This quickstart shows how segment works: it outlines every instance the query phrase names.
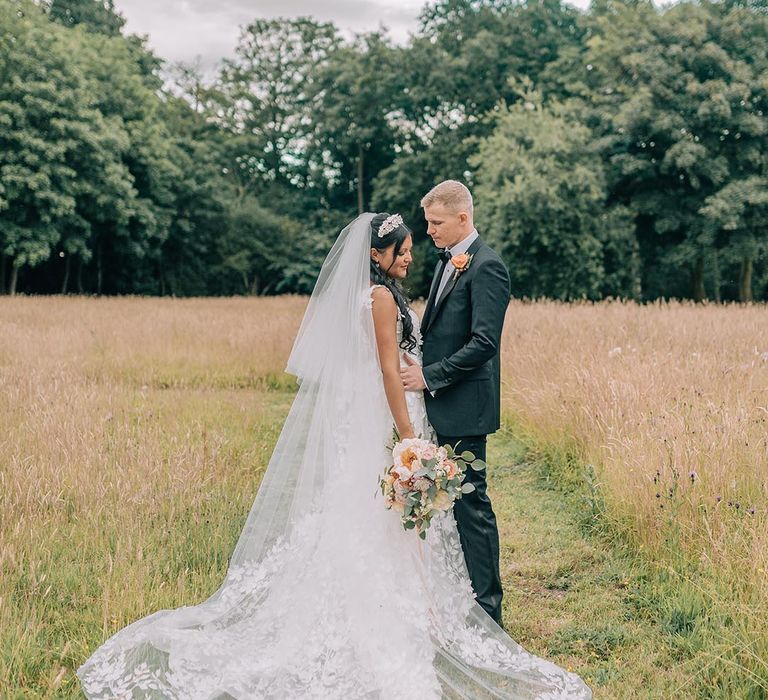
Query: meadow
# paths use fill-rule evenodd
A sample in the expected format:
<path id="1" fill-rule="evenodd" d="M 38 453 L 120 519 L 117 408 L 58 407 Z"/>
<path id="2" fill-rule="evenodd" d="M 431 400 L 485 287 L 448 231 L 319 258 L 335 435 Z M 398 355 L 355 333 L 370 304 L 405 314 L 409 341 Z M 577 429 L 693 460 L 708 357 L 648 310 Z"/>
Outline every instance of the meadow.
<path id="1" fill-rule="evenodd" d="M 674 303 L 640 306 L 628 303 L 572 304 L 515 302 L 509 306 L 503 344 L 504 427 L 491 443 L 490 489 L 501 525 L 506 627 L 522 644 L 580 672 L 594 685 L 596 698 L 768 698 L 768 463 L 768 310 L 759 305 L 715 306 Z M 307 299 L 301 297 L 194 299 L 19 297 L 0 300 L 0 698 L 80 698 L 74 670 L 102 640 L 132 621 L 155 610 L 201 601 L 218 587 L 294 393 L 294 380 L 282 371 Z"/>
<path id="2" fill-rule="evenodd" d="M 654 621 L 674 654 L 665 665 L 681 664 L 688 678 L 678 697 L 735 698 L 768 698 L 768 355 L 768 309 L 761 305 L 698 305 L 691 303 L 659 303 L 642 306 L 622 302 L 566 305 L 546 302 L 533 304 L 513 303 L 509 310 L 504 339 L 504 401 L 507 418 L 518 438 L 532 450 L 558 487 L 579 494 L 595 535 L 630 553 L 639 568 L 629 594 L 636 614 Z"/>

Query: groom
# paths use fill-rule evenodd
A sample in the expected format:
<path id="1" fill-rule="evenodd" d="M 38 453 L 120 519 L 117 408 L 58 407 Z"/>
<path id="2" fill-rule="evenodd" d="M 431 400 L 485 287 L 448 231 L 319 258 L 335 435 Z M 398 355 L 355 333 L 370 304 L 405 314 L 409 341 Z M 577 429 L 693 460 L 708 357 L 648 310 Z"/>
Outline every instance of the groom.
<path id="1" fill-rule="evenodd" d="M 423 368 L 412 363 L 400 373 L 407 391 L 424 390 L 428 417 L 437 434 L 439 444 L 457 445 L 457 451 L 469 450 L 485 462 L 487 435 L 500 427 L 500 366 L 499 353 L 503 323 L 510 296 L 509 274 L 500 257 L 480 239 L 473 223 L 473 205 L 471 193 L 462 183 L 449 180 L 439 184 L 423 197 L 421 202 L 428 225 L 427 232 L 442 254 L 435 271 L 421 327 L 423 338 Z M 468 570 L 478 602 L 497 623 L 501 624 L 502 589 L 499 570 L 499 538 L 495 515 L 486 492 L 486 470 L 478 471 L 469 468 L 466 477 L 477 489 L 454 503 L 454 514 Z"/>

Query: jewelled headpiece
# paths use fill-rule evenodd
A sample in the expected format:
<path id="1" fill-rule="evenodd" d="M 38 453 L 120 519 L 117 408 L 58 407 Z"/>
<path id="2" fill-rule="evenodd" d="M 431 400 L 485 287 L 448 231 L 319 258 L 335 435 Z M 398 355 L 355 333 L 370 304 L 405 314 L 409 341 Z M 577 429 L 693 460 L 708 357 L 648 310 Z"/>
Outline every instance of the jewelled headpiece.
<path id="1" fill-rule="evenodd" d="M 397 214 L 393 214 L 386 218 L 380 227 L 377 234 L 379 238 L 382 238 L 393 231 L 399 226 L 403 224 L 403 219 L 401 215 Z"/>

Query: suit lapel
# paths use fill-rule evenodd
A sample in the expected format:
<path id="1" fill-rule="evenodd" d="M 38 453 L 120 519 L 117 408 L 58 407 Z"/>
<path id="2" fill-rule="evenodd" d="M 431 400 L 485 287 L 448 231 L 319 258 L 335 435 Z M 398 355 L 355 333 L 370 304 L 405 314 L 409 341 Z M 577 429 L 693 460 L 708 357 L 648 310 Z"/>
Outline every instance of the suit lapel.
<path id="1" fill-rule="evenodd" d="M 421 328 L 426 328 L 434 306 L 437 290 L 444 271 L 444 267 L 442 261 L 438 261 L 436 269 L 433 275 L 433 279 L 431 285 L 427 303 L 422 321 Z"/>
<path id="2" fill-rule="evenodd" d="M 432 324 L 443 304 L 457 283 L 459 276 L 454 272 L 449 279 L 445 287 L 439 297 L 429 309 L 429 314 L 425 314 L 426 325 L 422 324 L 425 330 Z M 482 239 L 478 236 L 469 247 L 466 252 L 471 255 L 475 254 L 482 244 Z"/>

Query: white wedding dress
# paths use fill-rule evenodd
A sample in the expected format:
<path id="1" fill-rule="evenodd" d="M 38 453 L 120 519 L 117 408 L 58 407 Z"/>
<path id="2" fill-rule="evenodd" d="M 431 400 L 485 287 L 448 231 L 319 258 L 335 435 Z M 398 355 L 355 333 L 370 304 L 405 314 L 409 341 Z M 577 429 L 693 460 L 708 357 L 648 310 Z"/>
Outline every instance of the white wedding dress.
<path id="1" fill-rule="evenodd" d="M 526 700 L 591 698 L 591 692 L 579 677 L 520 648 L 475 602 L 452 512 L 435 517 L 424 542 L 412 531 L 404 531 L 396 512 L 386 510 L 376 485 L 391 456 L 386 446 L 393 426 L 377 365 L 370 318 L 371 299 L 367 281 L 362 275 L 352 297 L 345 297 L 350 323 L 364 324 L 366 332 L 329 339 L 322 325 L 339 321 L 324 304 L 318 284 L 289 363 L 303 380 L 221 588 L 201 604 L 156 612 L 119 631 L 96 650 L 77 672 L 86 696 L 93 699 L 264 700 L 419 700 L 500 698 Z M 407 393 L 408 410 L 417 432 L 432 435 L 421 393 Z M 345 229 L 346 254 L 363 216 Z M 332 275 L 325 279 L 324 293 L 338 303 Z M 325 333 L 328 355 L 320 357 L 317 332 Z M 411 311 L 418 341 L 419 318 Z M 373 385 L 360 384 L 364 372 Z M 410 356 L 420 362 L 419 347 Z M 326 382 L 332 364 L 333 384 Z"/>

